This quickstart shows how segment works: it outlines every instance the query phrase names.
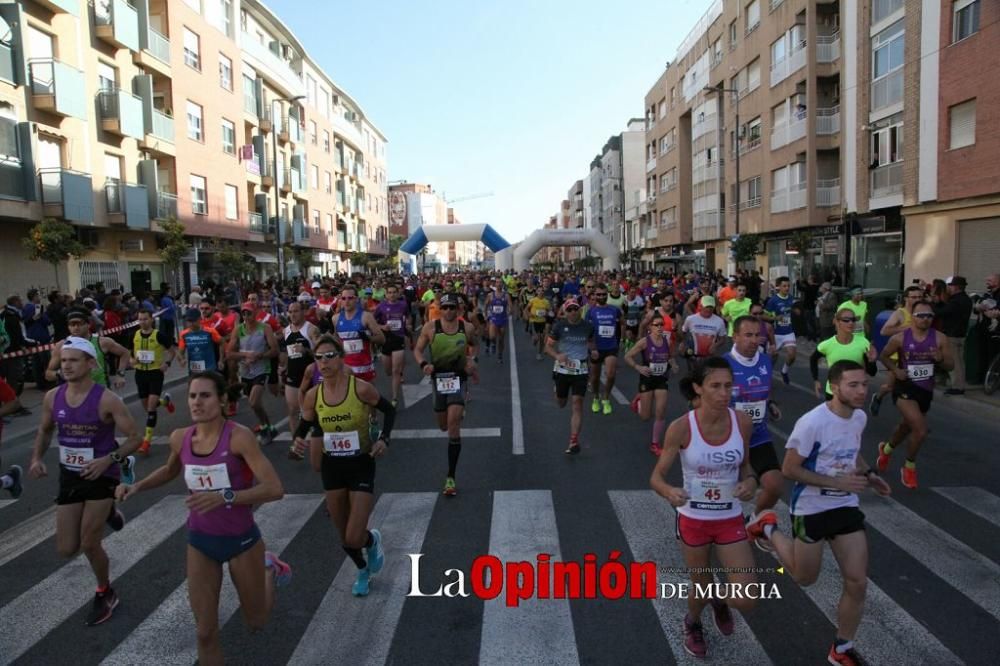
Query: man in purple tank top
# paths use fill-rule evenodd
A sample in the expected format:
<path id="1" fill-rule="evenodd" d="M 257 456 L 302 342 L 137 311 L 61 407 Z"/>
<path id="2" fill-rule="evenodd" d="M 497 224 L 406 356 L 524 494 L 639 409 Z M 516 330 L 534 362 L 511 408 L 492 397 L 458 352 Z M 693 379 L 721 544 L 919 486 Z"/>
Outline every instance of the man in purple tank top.
<path id="1" fill-rule="evenodd" d="M 892 394 L 893 400 L 902 416 L 902 420 L 888 441 L 879 443 L 876 465 L 881 473 L 888 468 L 891 452 L 908 437 L 907 458 L 901 470 L 902 484 L 911 489 L 917 489 L 916 457 L 928 433 L 926 414 L 929 410 L 933 396 L 935 366 L 949 371 L 954 365 L 954 358 L 947 338 L 931 327 L 934 316 L 932 305 L 926 301 L 918 301 L 912 308 L 912 324 L 910 328 L 894 335 L 883 349 L 880 359 L 896 380 Z M 898 352 L 898 362 L 892 359 Z"/>
<path id="2" fill-rule="evenodd" d="M 60 368 L 66 383 L 47 392 L 44 398 L 41 423 L 34 444 L 29 473 L 34 479 L 47 476 L 47 468 L 43 458 L 50 445 L 53 431 L 57 429 L 60 478 L 57 500 L 56 543 L 59 554 L 70 559 L 82 551 L 89 561 L 97 582 L 97 591 L 87 619 L 87 625 L 97 625 L 109 619 L 120 600 L 110 586 L 109 559 L 102 546 L 105 521 L 116 531 L 124 528 L 124 516 L 114 506 L 115 489 L 119 482 L 121 463 L 140 446 L 140 438 L 136 424 L 122 400 L 111 391 L 93 381 L 91 374 L 97 363 L 97 351 L 89 340 L 70 336 L 64 342 L 60 351 Z M 127 438 L 123 445 L 118 445 L 115 438 L 116 429 Z"/>
<path id="3" fill-rule="evenodd" d="M 391 401 L 394 408 L 398 403 L 398 398 L 405 365 L 405 356 L 406 340 L 409 339 L 412 347 L 412 334 L 407 325 L 409 306 L 405 299 L 401 299 L 399 287 L 395 285 L 388 285 L 385 290 L 386 299 L 378 305 L 374 313 L 375 320 L 385 335 L 385 341 L 381 347 L 383 364 L 386 374 L 392 376 L 391 393 Z"/>

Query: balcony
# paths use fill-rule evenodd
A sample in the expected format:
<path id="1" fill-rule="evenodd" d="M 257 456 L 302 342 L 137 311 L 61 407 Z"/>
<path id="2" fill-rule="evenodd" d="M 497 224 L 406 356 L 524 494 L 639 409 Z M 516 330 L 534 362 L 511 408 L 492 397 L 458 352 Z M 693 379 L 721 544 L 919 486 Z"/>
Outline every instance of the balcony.
<path id="1" fill-rule="evenodd" d="M 361 180 L 363 176 L 364 172 L 364 167 L 362 162 L 356 161 L 353 165 L 353 175 L 356 180 Z"/>
<path id="2" fill-rule="evenodd" d="M 130 185 L 118 179 L 108 178 L 105 184 L 104 189 L 106 207 L 109 223 L 125 223 L 128 228 L 149 230 L 150 226 L 149 203 L 146 187 L 142 185 Z"/>
<path id="3" fill-rule="evenodd" d="M 773 87 L 806 65 L 806 42 L 805 39 L 796 45 L 790 54 L 781 60 L 771 64 L 770 75 L 770 86 Z"/>
<path id="4" fill-rule="evenodd" d="M 264 218 L 262 214 L 253 212 L 249 212 L 247 215 L 248 228 L 251 233 L 264 234 L 265 230 Z"/>
<path id="5" fill-rule="evenodd" d="M 806 198 L 806 182 L 792 184 L 790 187 L 780 189 L 772 192 L 771 196 L 770 209 L 770 213 L 779 213 L 805 207 L 807 203 Z"/>
<path id="6" fill-rule="evenodd" d="M 364 143 L 360 128 L 360 123 L 345 117 L 344 112 L 340 107 L 335 107 L 333 115 L 333 124 L 334 132 L 344 139 L 355 148 L 360 149 L 364 147 Z"/>
<path id="7" fill-rule="evenodd" d="M 713 114 L 702 117 L 693 124 L 691 132 L 692 141 L 710 132 L 718 130 L 718 115 L 713 113 Z"/>
<path id="8" fill-rule="evenodd" d="M 149 25 L 147 18 L 145 30 L 145 37 L 143 41 L 143 20 L 139 23 L 140 39 L 140 48 L 132 53 L 133 63 L 140 66 L 148 73 L 154 72 L 168 78 L 172 76 L 170 64 L 170 39 Z M 161 19 L 166 23 L 166 16 Z"/>
<path id="9" fill-rule="evenodd" d="M 290 193 L 292 190 L 292 170 L 288 167 L 278 168 L 278 189 L 284 194 Z"/>
<path id="10" fill-rule="evenodd" d="M 133 51 L 139 51 L 139 23 L 136 8 L 125 0 L 98 0 L 93 3 L 95 32 L 96 37 L 118 48 L 127 48 Z"/>
<path id="11" fill-rule="evenodd" d="M 821 207 L 835 207 L 841 205 L 840 184 L 840 178 L 825 180 L 818 180 L 816 191 L 816 206 Z"/>
<path id="12" fill-rule="evenodd" d="M 720 177 L 722 160 L 716 160 L 710 163 L 701 165 L 693 168 L 692 173 L 692 186 L 701 183 L 715 181 Z M 671 186 L 676 187 L 676 181 Z"/>
<path id="13" fill-rule="evenodd" d="M 794 142 L 804 137 L 806 133 L 806 116 L 804 112 L 800 113 L 796 112 L 790 121 L 787 120 L 775 125 L 772 131 L 770 144 L 771 150 L 775 150 L 781 147 Z"/>
<path id="14" fill-rule="evenodd" d="M 103 90 L 98 93 L 98 108 L 103 130 L 120 136 L 143 140 L 145 135 L 143 119 L 143 104 L 140 98 L 126 91 L 119 89 Z"/>
<path id="15" fill-rule="evenodd" d="M 75 16 L 79 16 L 79 0 L 36 0 L 37 3 L 55 13 L 67 13 Z"/>
<path id="16" fill-rule="evenodd" d="M 24 163 L 16 157 L 0 157 L 0 197 L 5 198 L 26 199 L 25 168 Z"/>
<path id="17" fill-rule="evenodd" d="M 829 35 L 817 35 L 817 63 L 831 63 L 837 61 L 840 57 L 840 34 L 839 31 Z"/>
<path id="18" fill-rule="evenodd" d="M 85 87 L 85 77 L 83 72 L 53 58 L 33 59 L 28 61 L 31 90 L 34 105 L 38 109 L 66 117 L 73 117 L 83 120 L 87 120 L 87 99 Z"/>
<path id="19" fill-rule="evenodd" d="M 176 194 L 160 191 L 157 194 L 157 202 L 156 219 L 161 220 L 172 219 L 177 219 L 178 213 L 178 199 Z"/>
<path id="20" fill-rule="evenodd" d="M 251 55 L 251 65 L 265 69 L 270 76 L 289 97 L 306 94 L 305 87 L 301 76 L 290 63 L 266 45 L 261 43 L 255 35 L 243 32 L 241 36 L 240 45 L 244 55 Z"/>
<path id="21" fill-rule="evenodd" d="M 266 156 L 261 157 L 259 164 L 259 174 L 262 187 L 266 187 L 271 188 L 274 184 L 274 171 L 270 159 Z"/>
<path id="22" fill-rule="evenodd" d="M 93 188 L 91 175 L 62 168 L 48 168 L 38 170 L 41 188 L 41 198 L 45 215 L 81 223 L 93 224 L 94 220 Z"/>
<path id="23" fill-rule="evenodd" d="M 646 172 L 649 173 L 655 170 L 656 168 L 657 159 L 655 155 L 647 159 L 646 168 Z"/>
<path id="24" fill-rule="evenodd" d="M 902 103 L 903 99 L 904 78 L 903 73 L 905 68 L 901 67 L 871 83 L 871 112 L 873 113 Z"/>
<path id="25" fill-rule="evenodd" d="M 256 93 L 252 90 L 243 89 L 243 108 L 246 113 L 257 118 L 258 114 L 258 107 Z"/>
<path id="26" fill-rule="evenodd" d="M 310 228 L 305 220 L 295 219 L 292 225 L 292 240 L 294 244 L 300 245 L 308 243 L 311 233 Z"/>
<path id="27" fill-rule="evenodd" d="M 840 114 L 839 105 L 828 108 L 818 108 L 816 111 L 816 135 L 831 135 L 840 133 Z"/>
<path id="28" fill-rule="evenodd" d="M 870 209 L 881 208 L 894 205 L 901 205 L 903 188 L 903 162 L 895 162 L 872 169 L 870 178 L 871 190 L 870 196 L 871 200 Z"/>
<path id="29" fill-rule="evenodd" d="M 175 138 L 175 125 L 174 118 L 156 109 L 149 109 L 148 117 L 150 124 L 140 142 L 140 148 L 162 155 L 171 157 L 176 155 Z"/>
<path id="30" fill-rule="evenodd" d="M 656 227 L 651 227 L 645 230 L 644 238 L 649 241 L 655 241 L 658 237 L 659 231 Z"/>
<path id="31" fill-rule="evenodd" d="M 739 149 L 739 154 L 742 156 L 760 147 L 762 141 L 759 132 L 760 130 L 759 125 L 756 129 L 756 133 L 751 135 L 748 140 L 740 142 Z"/>
<path id="32" fill-rule="evenodd" d="M 718 239 L 723 236 L 722 223 L 723 217 L 720 210 L 714 209 L 694 213 L 692 223 L 692 240 L 697 241 L 705 241 Z"/>
<path id="33" fill-rule="evenodd" d="M 271 117 L 270 109 L 263 108 L 258 115 L 257 113 L 259 126 L 261 133 L 266 134 L 272 131 L 273 127 L 273 123 Z"/>

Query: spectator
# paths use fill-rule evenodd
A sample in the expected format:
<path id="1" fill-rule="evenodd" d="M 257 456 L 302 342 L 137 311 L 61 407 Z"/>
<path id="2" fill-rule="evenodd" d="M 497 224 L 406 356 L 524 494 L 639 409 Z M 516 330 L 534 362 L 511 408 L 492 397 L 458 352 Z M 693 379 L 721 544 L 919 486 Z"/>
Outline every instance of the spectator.
<path id="1" fill-rule="evenodd" d="M 971 299 L 966 293 L 967 281 L 963 276 L 952 276 L 946 282 L 948 297 L 946 301 L 934 303 L 934 312 L 941 320 L 942 332 L 949 338 L 955 354 L 954 368 L 951 373 L 951 387 L 945 391 L 945 395 L 963 395 L 965 391 L 965 368 L 964 349 L 973 307 Z"/>
<path id="2" fill-rule="evenodd" d="M 188 303 L 191 308 L 197 309 L 203 299 L 202 288 L 197 285 L 191 287 L 191 290 L 188 299 Z"/>
<path id="3" fill-rule="evenodd" d="M 160 286 L 159 309 L 163 310 L 159 317 L 159 330 L 164 334 L 167 339 L 175 340 L 175 327 L 176 307 L 175 302 L 170 293 L 171 289 L 168 283 L 163 282 Z"/>
<path id="4" fill-rule="evenodd" d="M 69 334 L 65 315 L 66 309 L 63 295 L 58 290 L 53 290 L 47 297 L 49 304 L 46 309 L 46 313 L 53 329 L 53 341 L 59 341 L 65 339 Z"/>
<path id="5" fill-rule="evenodd" d="M 819 330 L 819 340 L 825 340 L 831 337 L 835 334 L 834 320 L 837 310 L 837 299 L 832 289 L 831 283 L 827 281 L 822 283 L 819 288 L 815 309 Z"/>
<path id="6" fill-rule="evenodd" d="M 811 273 L 805 281 L 800 280 L 798 286 L 801 296 L 806 335 L 811 340 L 816 341 L 818 332 L 817 325 L 816 307 L 819 294 L 820 286 L 815 273 Z"/>
<path id="7" fill-rule="evenodd" d="M 4 352 L 14 352 L 24 350 L 29 344 L 25 332 L 22 320 L 22 302 L 20 297 L 15 294 L 7 298 L 6 304 L 0 316 L 4 326 L 9 343 Z M 4 359 L 0 367 L 0 373 L 14 389 L 16 394 L 20 395 L 23 390 L 25 359 L 21 357 Z"/>
<path id="8" fill-rule="evenodd" d="M 30 289 L 27 294 L 28 302 L 22 307 L 22 319 L 25 325 L 26 334 L 29 339 L 33 340 L 35 345 L 44 345 L 49 343 L 53 340 L 49 330 L 50 322 L 48 315 L 41 303 L 41 297 L 38 289 Z M 28 363 L 30 367 L 30 376 L 34 381 L 38 389 L 46 391 L 49 386 L 43 376 L 50 359 L 51 351 L 41 351 L 28 358 Z"/>

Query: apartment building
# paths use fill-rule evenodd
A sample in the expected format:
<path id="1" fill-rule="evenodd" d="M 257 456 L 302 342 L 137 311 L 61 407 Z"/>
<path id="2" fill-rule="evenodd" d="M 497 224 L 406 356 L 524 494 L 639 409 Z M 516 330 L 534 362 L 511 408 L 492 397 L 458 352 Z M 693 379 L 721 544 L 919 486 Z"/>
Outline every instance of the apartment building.
<path id="1" fill-rule="evenodd" d="M 449 209 L 444 199 L 436 192 L 430 184 L 401 182 L 389 187 L 389 197 L 392 202 L 394 225 L 392 233 L 399 236 L 408 237 L 423 225 L 449 224 Z M 411 270 L 446 270 L 452 261 L 453 243 L 432 241 L 427 243 L 426 248 L 418 262 L 414 261 L 411 266 Z"/>
<path id="2" fill-rule="evenodd" d="M 570 219 L 568 228 L 581 229 L 585 227 L 587 206 L 584 204 L 585 198 L 584 180 L 577 180 L 568 191 L 566 200 L 569 204 L 569 211 Z M 570 262 L 578 260 L 586 256 L 585 248 L 580 246 L 568 247 L 567 257 Z"/>
<path id="3" fill-rule="evenodd" d="M 0 120 L 5 130 L 6 157 L 0 163 L 0 216 L 7 222 L 0 231 L 0 276 L 11 291 L 55 287 L 51 267 L 26 261 L 19 246 L 31 223 L 48 216 L 72 222 L 89 252 L 59 269 L 62 288 L 103 281 L 108 288 L 148 289 L 168 278 L 158 252 L 158 221 L 173 217 L 184 223 L 194 248 L 184 262 L 183 279 L 185 287 L 219 273 L 215 258 L 224 247 L 234 246 L 258 263 L 259 275 L 300 273 L 294 258 L 311 252 L 314 270 L 345 270 L 352 252 L 388 253 L 385 139 L 360 108 L 306 53 L 304 48 L 278 17 L 254 0 L 95 0 L 39 0 L 0 5 L 0 18 L 8 27 L 6 41 L 0 42 Z"/>

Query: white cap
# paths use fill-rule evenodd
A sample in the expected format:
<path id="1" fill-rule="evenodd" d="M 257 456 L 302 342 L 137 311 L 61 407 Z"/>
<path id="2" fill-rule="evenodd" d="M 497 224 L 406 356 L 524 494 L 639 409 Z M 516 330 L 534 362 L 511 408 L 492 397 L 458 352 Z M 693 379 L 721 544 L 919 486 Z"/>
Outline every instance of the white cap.
<path id="1" fill-rule="evenodd" d="M 97 359 L 97 353 L 92 343 L 84 338 L 70 336 L 65 339 L 62 346 L 62 350 L 70 349 L 80 351 L 88 355 L 93 358 Z"/>
<path id="2" fill-rule="evenodd" d="M 311 284 L 311 288 L 316 289 L 321 288 L 321 283 L 317 281 L 315 281 Z"/>
<path id="3" fill-rule="evenodd" d="M 312 299 L 308 293 L 303 292 L 298 295 L 297 300 L 300 303 L 309 303 Z"/>

